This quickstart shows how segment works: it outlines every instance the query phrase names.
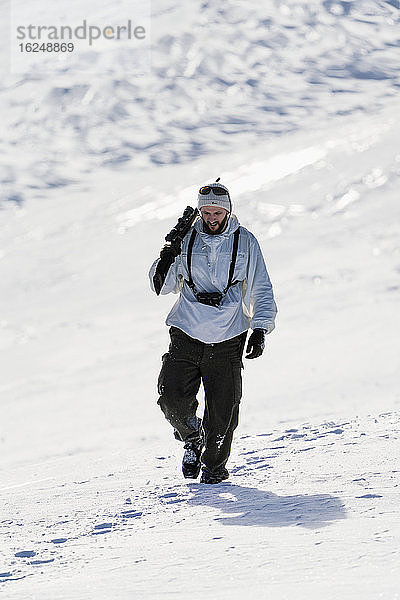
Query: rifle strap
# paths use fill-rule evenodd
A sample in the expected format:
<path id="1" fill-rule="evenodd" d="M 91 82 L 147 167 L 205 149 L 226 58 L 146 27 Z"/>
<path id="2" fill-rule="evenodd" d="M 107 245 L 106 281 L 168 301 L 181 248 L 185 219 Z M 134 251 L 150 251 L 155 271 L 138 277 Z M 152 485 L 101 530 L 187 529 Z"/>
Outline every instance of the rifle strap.
<path id="1" fill-rule="evenodd" d="M 229 273 L 228 282 L 227 286 L 224 291 L 225 294 L 232 285 L 232 281 L 236 262 L 238 247 L 240 228 L 239 226 L 238 228 L 234 234 L 234 238 L 233 245 L 232 254 Z"/>
<path id="2" fill-rule="evenodd" d="M 189 276 L 188 284 L 191 289 L 196 293 L 191 271 L 191 262 L 193 246 L 196 235 L 196 230 L 194 227 L 189 241 L 188 247 L 187 260 L 187 264 Z"/>

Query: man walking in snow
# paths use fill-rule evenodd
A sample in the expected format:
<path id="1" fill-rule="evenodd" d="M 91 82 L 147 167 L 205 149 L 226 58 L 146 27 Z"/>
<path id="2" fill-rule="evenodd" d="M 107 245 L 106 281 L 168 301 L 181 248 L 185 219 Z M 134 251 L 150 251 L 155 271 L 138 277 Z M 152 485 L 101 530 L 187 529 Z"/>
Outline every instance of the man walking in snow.
<path id="1" fill-rule="evenodd" d="M 160 290 L 162 294 L 177 293 L 179 297 L 166 319 L 166 324 L 170 326 L 171 341 L 168 353 L 164 354 L 158 382 L 159 404 L 165 416 L 173 427 L 175 437 L 184 443 L 185 450 L 182 465 L 183 476 L 187 478 L 197 478 L 202 467 L 201 483 L 218 483 L 230 477 L 225 465 L 230 455 L 233 433 L 238 423 L 239 405 L 242 393 L 242 357 L 248 329 L 252 329 L 246 349 L 246 359 L 258 358 L 263 352 L 265 335 L 273 330 L 277 310 L 269 277 L 258 242 L 253 234 L 239 224 L 237 217 L 232 214 L 232 205 L 228 189 L 217 181 L 202 187 L 198 194 L 198 208 L 200 216 L 182 241 L 165 246 L 151 268 L 149 275 L 153 292 L 156 270 L 164 273 Z M 205 410 L 202 420 L 196 415 L 198 404 L 196 397 L 202 381 L 205 392 Z"/>

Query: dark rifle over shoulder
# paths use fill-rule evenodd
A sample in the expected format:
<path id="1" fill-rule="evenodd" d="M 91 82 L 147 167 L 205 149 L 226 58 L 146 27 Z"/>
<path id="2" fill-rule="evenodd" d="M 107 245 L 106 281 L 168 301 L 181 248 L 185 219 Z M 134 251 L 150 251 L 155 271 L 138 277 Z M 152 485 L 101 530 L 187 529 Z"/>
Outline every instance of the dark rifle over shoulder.
<path id="1" fill-rule="evenodd" d="M 154 287 L 157 295 L 159 295 L 166 278 L 169 269 L 173 263 L 177 255 L 180 254 L 182 242 L 198 215 L 198 210 L 191 207 L 192 206 L 187 206 L 182 215 L 175 226 L 165 237 L 167 243 L 161 251 L 160 256 L 153 279 Z"/>

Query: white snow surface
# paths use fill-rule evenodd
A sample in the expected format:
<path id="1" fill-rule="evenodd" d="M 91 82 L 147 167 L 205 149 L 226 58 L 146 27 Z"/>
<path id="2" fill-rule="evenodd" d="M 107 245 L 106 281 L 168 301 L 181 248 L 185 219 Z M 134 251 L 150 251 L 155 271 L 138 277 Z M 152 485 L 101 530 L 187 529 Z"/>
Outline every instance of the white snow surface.
<path id="1" fill-rule="evenodd" d="M 0 596 L 9 599 L 243 599 L 398 599 L 400 546 L 399 467 L 400 442 L 399 339 L 400 263 L 398 49 L 399 8 L 397 2 L 343 1 L 245 3 L 241 1 L 186 3 L 152 0 L 152 72 L 138 77 L 123 74 L 123 61 L 112 61 L 104 50 L 95 51 L 79 69 L 72 63 L 55 73 L 4 74 L 1 84 L 0 195 L 0 497 Z M 169 335 L 163 321 L 175 297 L 157 297 L 149 291 L 147 272 L 171 227 L 187 204 L 194 204 L 198 186 L 218 176 L 229 187 L 238 219 L 258 237 L 273 281 L 279 313 L 262 358 L 245 362 L 241 417 L 229 463 L 230 480 L 212 487 L 181 478 L 182 450 L 157 406 L 156 380 Z"/>

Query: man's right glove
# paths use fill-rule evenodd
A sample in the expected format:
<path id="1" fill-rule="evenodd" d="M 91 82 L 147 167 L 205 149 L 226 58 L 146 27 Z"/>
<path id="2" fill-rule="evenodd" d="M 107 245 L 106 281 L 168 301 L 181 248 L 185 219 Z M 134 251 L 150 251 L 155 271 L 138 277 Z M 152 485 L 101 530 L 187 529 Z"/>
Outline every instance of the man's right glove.
<path id="1" fill-rule="evenodd" d="M 246 350 L 247 355 L 244 357 L 248 359 L 253 359 L 258 357 L 262 355 L 265 345 L 264 341 L 265 339 L 265 331 L 262 329 L 255 329 L 252 333 L 249 338 Z"/>
<path id="2" fill-rule="evenodd" d="M 171 264 L 172 264 L 177 256 L 181 253 L 181 246 L 178 242 L 174 242 L 176 243 L 167 244 L 163 247 L 160 253 L 160 259 L 167 262 L 172 260 Z"/>
<path id="3" fill-rule="evenodd" d="M 154 287 L 157 295 L 159 295 L 166 278 L 168 272 L 171 266 L 174 262 L 176 257 L 181 253 L 181 247 L 180 243 L 176 242 L 170 244 L 163 247 L 160 253 L 160 259 L 157 265 L 155 275 L 154 273 L 153 279 Z"/>

